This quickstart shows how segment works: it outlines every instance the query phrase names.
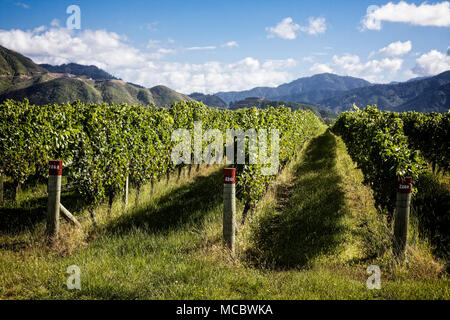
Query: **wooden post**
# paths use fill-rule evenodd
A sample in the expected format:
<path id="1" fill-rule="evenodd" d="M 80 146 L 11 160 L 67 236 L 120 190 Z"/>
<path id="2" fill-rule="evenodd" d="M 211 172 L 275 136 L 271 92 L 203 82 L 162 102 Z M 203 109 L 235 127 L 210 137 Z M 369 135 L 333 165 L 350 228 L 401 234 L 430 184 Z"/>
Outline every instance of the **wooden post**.
<path id="1" fill-rule="evenodd" d="M 126 178 L 125 186 L 124 203 L 125 207 L 127 207 L 128 203 L 129 184 L 129 175 L 127 175 Z"/>
<path id="2" fill-rule="evenodd" d="M 62 165 L 62 161 L 57 160 L 53 160 L 49 162 L 48 197 L 47 214 L 47 226 L 46 233 L 49 238 L 54 238 L 58 236 L 59 228 L 60 203 L 61 189 Z"/>
<path id="3" fill-rule="evenodd" d="M 226 247 L 232 252 L 234 252 L 235 242 L 235 221 L 236 217 L 235 194 L 235 168 L 224 168 L 224 194 L 223 225 L 223 240 Z"/>
<path id="4" fill-rule="evenodd" d="M 70 222 L 77 226 L 77 227 L 82 228 L 81 224 L 78 221 L 60 202 L 60 211 L 65 219 Z"/>
<path id="5" fill-rule="evenodd" d="M 399 177 L 398 182 L 396 204 L 396 213 L 394 223 L 394 236 L 393 251 L 396 258 L 400 260 L 403 260 L 405 253 L 407 240 L 408 230 L 408 225 L 410 210 L 411 193 L 412 179 L 411 177 Z"/>
<path id="6" fill-rule="evenodd" d="M 3 191 L 3 174 L 4 173 L 0 172 L 0 208 L 3 204 L 3 198 L 4 200 Z"/>

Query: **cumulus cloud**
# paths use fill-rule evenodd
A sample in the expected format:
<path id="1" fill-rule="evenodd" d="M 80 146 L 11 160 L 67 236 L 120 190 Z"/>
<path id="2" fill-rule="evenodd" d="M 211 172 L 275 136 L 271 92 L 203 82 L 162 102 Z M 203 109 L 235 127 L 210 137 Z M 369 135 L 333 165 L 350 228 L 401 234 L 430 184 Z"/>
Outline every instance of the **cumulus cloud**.
<path id="1" fill-rule="evenodd" d="M 409 4 L 404 1 L 400 1 L 397 5 L 391 2 L 380 7 L 372 5 L 367 8 L 367 14 L 361 19 L 362 26 L 362 30 L 368 29 L 371 30 L 381 30 L 381 21 L 392 22 L 396 22 L 405 23 L 413 25 L 423 26 L 450 27 L 450 2 L 446 1 L 440 3 L 428 4 L 425 2 L 417 6 L 416 4 Z"/>
<path id="2" fill-rule="evenodd" d="M 71 30 L 64 28 L 51 28 L 47 30 L 44 28 L 36 32 L 24 31 L 19 29 L 7 30 L 0 30 L 0 43 L 5 46 L 32 58 L 38 63 L 43 63 L 60 64 L 75 61 L 82 64 L 94 64 L 101 68 L 114 68 L 139 64 L 144 65 L 146 61 L 145 54 L 125 43 L 126 38 L 116 33 L 103 30 L 90 30 L 86 29 L 76 34 Z"/>
<path id="3" fill-rule="evenodd" d="M 326 25 L 325 18 L 320 18 L 309 17 L 307 26 L 301 26 L 293 22 L 292 17 L 287 17 L 280 22 L 274 27 L 266 27 L 266 31 L 268 32 L 268 38 L 272 38 L 277 37 L 288 40 L 296 39 L 297 35 L 296 31 L 301 30 L 299 31 L 314 35 L 324 33 L 326 30 Z"/>
<path id="4" fill-rule="evenodd" d="M 346 75 L 363 78 L 372 82 L 381 83 L 390 82 L 397 73 L 402 68 L 403 60 L 399 58 L 386 58 L 379 60 L 375 59 L 364 62 L 363 63 L 358 55 L 346 54 L 341 56 L 334 55 L 331 62 L 327 64 L 316 64 L 309 70 L 315 72 L 334 72 L 338 74 Z"/>
<path id="5" fill-rule="evenodd" d="M 296 38 L 296 31 L 300 29 L 300 27 L 298 24 L 294 23 L 291 17 L 287 17 L 280 22 L 274 27 L 267 27 L 266 30 L 269 34 L 268 35 L 269 38 L 272 38 L 276 36 L 287 40 L 292 40 Z"/>
<path id="6" fill-rule="evenodd" d="M 198 64 L 174 62 L 158 60 L 169 54 L 174 54 L 175 50 L 160 47 L 158 42 L 153 41 L 148 43 L 148 51 L 139 50 L 129 44 L 124 36 L 104 30 L 83 30 L 76 32 L 63 28 L 36 28 L 38 31 L 6 30 L 0 30 L 0 44 L 23 54 L 31 58 L 37 63 L 61 64 L 72 62 L 88 65 L 95 65 L 124 80 L 150 87 L 160 84 L 164 84 L 180 92 L 189 93 L 195 91 L 209 93 L 225 90 L 240 90 L 249 89 L 256 86 L 275 86 L 295 79 L 288 70 L 296 65 L 296 61 L 292 59 L 262 61 L 249 57 L 230 63 L 223 63 L 215 61 L 210 61 Z"/>
<path id="7" fill-rule="evenodd" d="M 411 51 L 412 47 L 411 41 L 406 41 L 404 42 L 398 41 L 392 43 L 385 47 L 379 50 L 379 54 L 380 53 L 386 56 L 398 56 L 403 55 Z"/>
<path id="8" fill-rule="evenodd" d="M 221 47 L 237 47 L 239 46 L 237 42 L 235 41 L 231 41 L 227 42 L 221 45 Z"/>
<path id="9" fill-rule="evenodd" d="M 193 92 L 212 93 L 220 91 L 239 90 L 249 89 L 258 86 L 275 86 L 293 80 L 292 75 L 285 69 L 294 64 L 292 58 L 285 61 L 277 60 L 261 62 L 251 57 L 248 57 L 233 63 L 223 63 L 215 61 L 211 61 L 200 64 L 183 63 L 175 62 L 163 62 L 155 64 L 144 70 L 137 70 L 133 68 L 125 68 L 120 70 L 117 74 L 124 79 L 129 79 L 133 82 L 144 84 L 150 86 L 157 84 L 164 84 L 181 92 L 188 93 Z"/>
<path id="10" fill-rule="evenodd" d="M 333 58 L 334 65 L 346 74 L 351 76 L 362 77 L 373 82 L 381 82 L 390 81 L 390 77 L 394 75 L 402 68 L 403 60 L 398 58 L 386 58 L 379 60 L 374 59 L 363 63 L 357 55 L 346 55 L 339 57 L 335 55 Z"/>
<path id="11" fill-rule="evenodd" d="M 445 71 L 450 70 L 450 58 L 449 51 L 447 48 L 447 53 L 443 53 L 436 50 L 432 50 L 429 52 L 422 55 L 416 59 L 416 64 L 412 71 L 415 75 L 422 76 L 435 75 Z"/>
<path id="12" fill-rule="evenodd" d="M 325 64 L 315 63 L 309 70 L 315 74 L 324 73 L 332 73 L 333 71 L 333 69 L 329 67 L 329 66 Z"/>
<path id="13" fill-rule="evenodd" d="M 302 26 L 301 25 L 300 30 L 309 34 L 312 35 L 320 34 L 325 32 L 326 30 L 326 25 L 325 18 L 316 18 L 310 17 L 308 20 L 309 23 L 308 26 Z"/>
<path id="14" fill-rule="evenodd" d="M 60 26 L 60 22 L 59 19 L 56 18 L 52 20 L 50 24 L 52 27 L 58 27 Z"/>

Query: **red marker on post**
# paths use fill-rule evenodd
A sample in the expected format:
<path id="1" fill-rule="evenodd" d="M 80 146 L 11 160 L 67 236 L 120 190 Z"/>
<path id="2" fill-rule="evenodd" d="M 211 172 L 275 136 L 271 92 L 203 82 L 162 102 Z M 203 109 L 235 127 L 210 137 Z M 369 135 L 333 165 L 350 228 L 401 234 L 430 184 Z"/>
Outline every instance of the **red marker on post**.
<path id="1" fill-rule="evenodd" d="M 58 235 L 59 229 L 60 203 L 61 189 L 62 167 L 62 161 L 58 160 L 50 160 L 49 165 L 48 196 L 47 217 L 47 228 L 46 232 L 48 237 L 52 239 Z"/>
<path id="2" fill-rule="evenodd" d="M 396 207 L 396 211 L 394 227 L 394 241 L 393 245 L 394 253 L 397 258 L 401 260 L 404 258 L 406 247 L 410 209 L 411 194 L 412 186 L 412 177 L 398 177 L 397 190 Z"/>
<path id="3" fill-rule="evenodd" d="M 400 193 L 411 193 L 412 187 L 412 177 L 399 177 L 398 180 L 398 190 L 396 190 Z"/>
<path id="4" fill-rule="evenodd" d="M 228 249 L 232 252 L 234 252 L 235 234 L 235 220 L 236 216 L 235 195 L 235 168 L 224 168 L 224 194 L 223 229 L 223 233 L 224 243 Z"/>

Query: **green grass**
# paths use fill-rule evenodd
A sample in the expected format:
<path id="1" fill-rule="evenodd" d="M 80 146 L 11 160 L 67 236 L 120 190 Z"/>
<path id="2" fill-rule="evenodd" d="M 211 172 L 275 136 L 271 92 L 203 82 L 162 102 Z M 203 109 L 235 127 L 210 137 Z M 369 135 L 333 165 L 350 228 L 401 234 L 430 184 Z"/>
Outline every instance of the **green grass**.
<path id="1" fill-rule="evenodd" d="M 120 200 L 115 202 L 110 217 L 105 206 L 97 208 L 99 227 L 93 228 L 87 213 L 70 194 L 65 194 L 67 207 L 73 210 L 83 226 L 82 232 L 64 222 L 61 228 L 61 239 L 50 248 L 43 239 L 45 220 L 34 221 L 25 228 L 0 228 L 0 299 L 358 299 L 450 299 L 450 283 L 442 269 L 442 264 L 433 257 L 426 242 L 411 235 L 406 263 L 400 266 L 392 264 L 389 248 L 389 234 L 374 207 L 370 189 L 361 184 L 362 176 L 350 159 L 341 140 L 327 131 L 309 143 L 295 160 L 285 168 L 245 225 L 239 228 L 236 253 L 232 256 L 222 247 L 222 171 L 220 167 L 202 167 L 198 173 L 193 170 L 190 178 L 183 174 L 179 182 L 174 176 L 168 185 L 162 180 L 151 193 L 149 185 L 144 189 L 138 206 L 134 208 L 134 192 L 130 196 L 130 204 L 125 211 Z M 367 290 L 365 283 L 367 278 L 366 267 L 374 263 L 380 265 L 382 272 L 382 290 Z M 74 264 L 81 268 L 82 291 L 66 289 L 67 267 Z M 0 209 L 0 219 L 5 219 L 4 211 Z M 243 210 L 242 204 L 238 203 L 238 213 Z"/>

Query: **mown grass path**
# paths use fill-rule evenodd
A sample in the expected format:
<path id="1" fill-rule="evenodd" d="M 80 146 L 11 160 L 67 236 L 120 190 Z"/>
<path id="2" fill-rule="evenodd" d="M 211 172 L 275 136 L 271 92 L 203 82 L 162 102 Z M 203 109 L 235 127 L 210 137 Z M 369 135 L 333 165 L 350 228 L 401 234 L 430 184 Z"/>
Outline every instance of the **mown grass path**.
<path id="1" fill-rule="evenodd" d="M 342 178 L 336 166 L 337 158 L 336 153 L 337 145 L 335 137 L 330 134 L 324 134 L 313 139 L 305 150 L 303 160 L 293 166 L 292 171 L 293 175 L 292 180 L 285 184 L 278 185 L 276 189 L 277 208 L 276 213 L 266 215 L 260 220 L 255 240 L 259 248 L 268 260 L 279 267 L 304 267 L 312 260 L 319 255 L 326 255 L 335 251 L 336 247 L 342 242 L 348 240 L 346 227 L 343 223 L 344 217 L 349 211 L 345 202 L 345 193 L 342 187 Z"/>

